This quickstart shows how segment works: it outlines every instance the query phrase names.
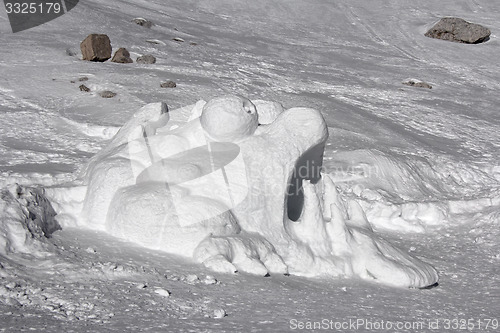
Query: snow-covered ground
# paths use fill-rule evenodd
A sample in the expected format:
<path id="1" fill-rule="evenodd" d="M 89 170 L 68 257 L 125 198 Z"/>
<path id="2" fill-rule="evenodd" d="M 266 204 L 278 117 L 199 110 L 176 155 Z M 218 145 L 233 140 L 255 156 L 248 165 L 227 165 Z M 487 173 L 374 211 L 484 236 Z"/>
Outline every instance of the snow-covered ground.
<path id="1" fill-rule="evenodd" d="M 323 163 L 343 194 L 358 201 L 378 234 L 409 253 L 433 265 L 440 274 L 439 286 L 430 290 L 396 288 L 354 279 L 284 276 L 258 277 L 242 273 L 235 275 L 214 273 L 193 261 L 126 243 L 101 232 L 77 228 L 64 228 L 47 241 L 43 237 L 18 246 L 17 253 L 0 254 L 0 329 L 7 332 L 24 331 L 201 331 L 287 331 L 313 322 L 363 320 L 375 323 L 400 321 L 416 327 L 384 329 L 397 332 L 434 331 L 430 325 L 438 320 L 440 331 L 456 331 L 465 319 L 474 331 L 496 332 L 500 318 L 500 230 L 500 118 L 498 114 L 500 79 L 499 50 L 500 8 L 494 0 L 396 1 L 249 1 L 231 0 L 179 1 L 83 0 L 71 12 L 47 24 L 12 35 L 5 12 L 0 9 L 0 188 L 15 189 L 13 184 L 57 186 L 73 181 L 90 158 L 108 144 L 110 138 L 138 109 L 148 103 L 165 101 L 171 110 L 222 95 L 235 94 L 254 99 L 277 101 L 287 108 L 299 106 L 314 108 L 322 112 L 330 132 Z M 455 16 L 487 26 L 493 32 L 490 41 L 479 45 L 458 44 L 424 37 L 424 32 L 442 16 Z M 108 33 L 114 49 L 125 46 L 134 58 L 149 53 L 158 58 L 154 65 L 81 62 L 79 44 L 89 33 Z M 8 192 L 1 192 L 0 240 L 17 234 L 9 226 L 19 213 L 8 204 Z M 432 84 L 432 90 L 402 85 L 411 78 Z M 145 17 L 155 24 L 150 30 L 130 22 L 135 17 Z M 159 88 L 167 79 L 177 82 L 176 89 Z M 118 94 L 107 100 L 97 94 L 106 89 Z M 82 92 L 78 87 L 83 82 L 92 92 Z M 228 316 L 218 319 L 222 308 Z M 370 328 L 361 324 L 359 332 Z"/>

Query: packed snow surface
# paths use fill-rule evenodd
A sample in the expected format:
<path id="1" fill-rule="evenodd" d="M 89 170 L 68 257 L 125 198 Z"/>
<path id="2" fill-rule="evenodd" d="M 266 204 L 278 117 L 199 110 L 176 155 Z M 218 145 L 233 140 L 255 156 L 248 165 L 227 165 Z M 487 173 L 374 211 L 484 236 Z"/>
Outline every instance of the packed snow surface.
<path id="1" fill-rule="evenodd" d="M 498 331 L 499 300 L 500 136 L 499 125 L 499 8 L 494 0 L 424 1 L 239 1 L 117 1 L 87 0 L 55 21 L 12 35 L 5 12 L 0 10 L 0 55 L 0 328 L 6 331 L 250 331 L 281 332 L 326 319 L 341 322 L 353 319 L 415 323 L 422 320 L 424 326 L 386 331 L 434 331 L 428 323 L 436 319 L 442 331 L 447 320 L 473 320 L 476 331 Z M 177 161 L 184 160 L 200 139 L 236 144 L 214 145 L 223 157 L 218 170 L 241 172 L 238 167 L 265 161 L 271 165 L 293 160 L 292 168 L 322 157 L 322 176 L 303 181 L 303 194 L 286 196 L 276 170 L 249 187 L 261 191 L 264 183 L 281 185 L 267 200 L 238 201 L 245 192 L 233 191 L 223 200 L 203 192 L 175 205 L 179 216 L 214 215 L 205 225 L 186 220 L 163 250 L 135 224 L 153 212 L 163 215 L 169 202 L 154 200 L 167 194 L 164 187 L 155 187 L 150 180 L 159 176 L 170 186 L 168 194 L 185 198 L 188 183 L 213 175 L 196 159 L 185 169 Z M 78 44 L 90 33 L 108 33 L 114 50 L 126 46 L 134 60 L 147 53 L 158 59 L 153 65 L 82 62 Z M 446 15 L 487 26 L 492 32 L 489 42 L 477 45 L 449 43 L 424 37 L 425 31 Z M 217 96 L 245 96 L 249 101 L 223 131 L 209 121 L 200 122 L 204 104 Z M 320 113 L 329 134 L 315 141 L 299 139 L 311 109 Z M 385 283 L 420 286 L 436 279 L 433 267 L 437 270 L 440 285 L 430 290 L 399 288 L 370 282 L 375 277 Z M 431 85 L 432 90 L 401 84 L 408 78 Z M 131 22 L 139 16 L 153 22 L 151 29 Z M 117 171 L 115 181 L 102 182 L 108 169 Z M 134 153 L 138 163 L 111 156 Z M 159 86 L 168 79 L 177 82 L 177 88 L 166 89 Z M 100 98 L 102 90 L 118 93 L 114 98 Z M 211 155 L 205 151 L 196 151 L 199 160 Z M 176 172 L 177 178 L 163 172 L 165 167 Z M 83 82 L 91 91 L 85 93 L 78 88 Z M 277 215 L 267 221 L 259 218 L 270 213 Z M 288 151 L 294 139 L 302 145 Z M 254 221 L 249 213 L 260 206 Z M 195 228 L 189 239 L 183 231 Z M 304 125 L 287 127 L 290 120 Z M 288 113 L 291 119 L 276 121 Z M 156 150 L 144 150 L 146 142 Z M 110 208 L 116 218 L 107 219 Z M 221 273 L 236 269 L 240 273 Z"/>

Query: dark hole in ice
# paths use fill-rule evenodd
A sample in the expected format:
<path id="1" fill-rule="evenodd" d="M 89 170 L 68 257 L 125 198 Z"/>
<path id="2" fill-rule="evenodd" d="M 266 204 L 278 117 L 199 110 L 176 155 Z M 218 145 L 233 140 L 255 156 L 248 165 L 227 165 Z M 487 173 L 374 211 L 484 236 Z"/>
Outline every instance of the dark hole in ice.
<path id="1" fill-rule="evenodd" d="M 309 180 L 314 184 L 320 181 L 324 149 L 324 143 L 322 143 L 309 149 L 299 158 L 296 164 L 289 183 L 287 187 L 286 200 L 288 218 L 293 221 L 297 221 L 300 217 L 304 206 L 304 196 L 302 186 L 302 182 L 304 179 Z"/>

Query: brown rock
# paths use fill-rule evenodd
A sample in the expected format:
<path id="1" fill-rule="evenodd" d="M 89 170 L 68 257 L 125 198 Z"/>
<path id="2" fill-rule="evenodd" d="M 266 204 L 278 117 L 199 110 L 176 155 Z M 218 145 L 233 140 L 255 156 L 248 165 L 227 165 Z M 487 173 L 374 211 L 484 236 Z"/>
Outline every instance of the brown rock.
<path id="1" fill-rule="evenodd" d="M 119 48 L 115 53 L 111 61 L 113 62 L 120 63 L 131 63 L 134 61 L 130 58 L 130 54 L 127 49 L 123 48 Z"/>
<path id="2" fill-rule="evenodd" d="M 111 57 L 112 50 L 110 40 L 108 36 L 104 34 L 90 34 L 81 42 L 80 47 L 82 54 L 84 60 L 90 61 L 103 62 L 107 60 Z"/>
<path id="3" fill-rule="evenodd" d="M 80 91 L 86 92 L 90 92 L 90 88 L 89 88 L 83 84 L 79 86 Z"/>

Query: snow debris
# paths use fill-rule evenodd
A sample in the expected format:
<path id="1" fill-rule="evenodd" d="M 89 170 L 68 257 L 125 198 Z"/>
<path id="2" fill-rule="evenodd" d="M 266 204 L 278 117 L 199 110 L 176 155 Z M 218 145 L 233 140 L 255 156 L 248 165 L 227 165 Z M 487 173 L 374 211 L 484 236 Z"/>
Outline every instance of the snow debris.
<path id="1" fill-rule="evenodd" d="M 218 319 L 226 317 L 227 315 L 226 311 L 223 309 L 215 309 L 213 315 L 214 318 Z"/>
<path id="2" fill-rule="evenodd" d="M 88 247 L 85 251 L 88 253 L 95 253 L 97 252 L 94 248 L 90 247 Z"/>
<path id="3" fill-rule="evenodd" d="M 206 275 L 205 278 L 202 279 L 201 282 L 202 283 L 206 285 L 213 285 L 218 283 L 217 279 L 214 276 L 210 275 Z"/>
<path id="4" fill-rule="evenodd" d="M 200 281 L 197 275 L 193 274 L 190 274 L 185 277 L 185 281 L 189 284 L 196 284 L 200 282 Z"/>
<path id="5" fill-rule="evenodd" d="M 153 25 L 154 24 L 150 21 L 144 18 L 138 17 L 133 19 L 132 22 L 138 24 L 136 25 L 142 26 L 147 28 L 151 28 Z"/>
<path id="6" fill-rule="evenodd" d="M 156 288 L 154 292 L 159 295 L 163 297 L 170 297 L 171 294 L 170 291 L 167 290 L 162 288 Z"/>
<path id="7" fill-rule="evenodd" d="M 136 289 L 144 289 L 148 287 L 149 286 L 145 283 L 137 283 L 135 286 Z"/>

